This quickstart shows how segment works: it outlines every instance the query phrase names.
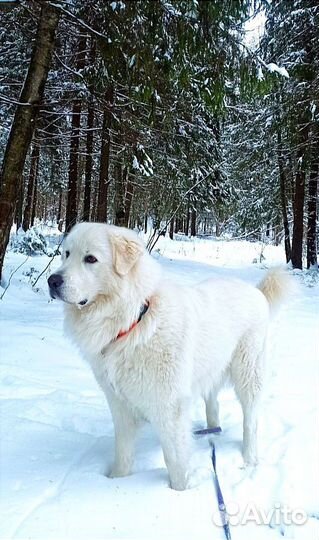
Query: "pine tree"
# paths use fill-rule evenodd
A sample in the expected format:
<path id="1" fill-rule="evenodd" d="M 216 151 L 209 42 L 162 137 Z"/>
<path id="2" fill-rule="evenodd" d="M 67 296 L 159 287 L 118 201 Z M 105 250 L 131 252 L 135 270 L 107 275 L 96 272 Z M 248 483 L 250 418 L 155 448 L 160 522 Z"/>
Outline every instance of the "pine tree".
<path id="1" fill-rule="evenodd" d="M 1 175 L 0 210 L 0 277 L 1 275 L 5 251 L 9 240 L 9 236 L 22 179 L 22 175 L 27 153 L 34 132 L 35 121 L 43 94 L 54 46 L 55 34 L 59 19 L 59 14 L 57 10 L 43 3 L 39 17 L 37 35 L 26 79 L 21 94 L 9 136 L 3 160 Z"/>

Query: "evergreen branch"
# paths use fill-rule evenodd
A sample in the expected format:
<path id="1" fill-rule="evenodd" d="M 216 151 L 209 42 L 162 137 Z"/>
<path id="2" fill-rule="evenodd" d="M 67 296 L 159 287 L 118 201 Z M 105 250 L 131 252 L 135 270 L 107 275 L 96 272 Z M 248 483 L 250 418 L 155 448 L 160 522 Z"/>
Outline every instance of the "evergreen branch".
<path id="1" fill-rule="evenodd" d="M 85 29 L 91 34 L 108 43 L 108 41 L 107 36 L 97 31 L 93 28 L 87 24 L 81 19 L 72 13 L 61 6 L 61 5 L 54 2 L 49 1 L 48 3 L 50 6 L 55 8 L 73 20 L 80 26 Z"/>
<path id="2" fill-rule="evenodd" d="M 177 213 L 183 204 L 185 199 L 196 187 L 202 183 L 207 180 L 212 173 L 210 172 L 204 177 L 200 179 L 184 193 L 180 200 L 180 201 L 174 212 L 171 214 L 170 218 L 166 221 L 165 226 L 163 226 L 158 230 L 157 235 L 155 240 L 154 241 L 155 232 L 147 243 L 147 248 L 150 253 L 152 251 L 163 232 L 167 229 L 167 227 L 170 223 L 175 217 Z"/>

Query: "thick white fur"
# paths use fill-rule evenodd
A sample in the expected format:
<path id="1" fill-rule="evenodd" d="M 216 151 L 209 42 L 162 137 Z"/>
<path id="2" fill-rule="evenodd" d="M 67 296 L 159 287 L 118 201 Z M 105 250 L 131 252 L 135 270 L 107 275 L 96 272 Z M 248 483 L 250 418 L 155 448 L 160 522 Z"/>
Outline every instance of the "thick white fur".
<path id="1" fill-rule="evenodd" d="M 192 398 L 200 396 L 205 400 L 208 427 L 219 426 L 217 394 L 226 379 L 232 381 L 243 410 L 243 455 L 246 463 L 255 464 L 257 460 L 256 434 L 257 430 L 257 410 L 263 385 L 265 348 L 269 318 L 269 302 L 274 303 L 281 299 L 286 283 L 279 272 L 270 272 L 258 289 L 238 280 L 211 279 L 190 287 L 163 279 L 160 266 L 146 251 L 137 235 L 133 231 L 104 224 L 82 223 L 75 226 L 65 240 L 64 247 L 70 254 L 58 271 L 65 278 L 61 296 L 65 303 L 65 323 L 67 331 L 91 365 L 96 378 L 106 395 L 113 417 L 115 432 L 115 461 L 110 473 L 112 477 L 130 474 L 133 462 L 134 443 L 139 425 L 146 420 L 152 423 L 160 438 L 172 488 L 182 490 L 192 485 L 192 472 L 189 465 L 192 448 L 190 409 Z M 120 330 L 128 329 L 139 315 L 141 304 L 149 300 L 149 309 L 140 322 L 129 334 L 116 340 Z M 83 262 L 85 255 L 94 255 L 99 262 L 92 264 Z M 78 304 L 84 300 L 88 301 L 84 307 Z"/>

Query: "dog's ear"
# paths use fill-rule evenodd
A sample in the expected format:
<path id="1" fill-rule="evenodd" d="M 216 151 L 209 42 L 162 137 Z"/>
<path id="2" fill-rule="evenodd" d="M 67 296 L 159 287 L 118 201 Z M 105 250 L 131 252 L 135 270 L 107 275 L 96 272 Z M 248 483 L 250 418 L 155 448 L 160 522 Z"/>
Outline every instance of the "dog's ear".
<path id="1" fill-rule="evenodd" d="M 144 249 L 142 242 L 137 238 L 133 240 L 124 236 L 116 235 L 111 235 L 110 239 L 111 241 L 113 256 L 113 262 L 115 270 L 118 275 L 123 276 L 127 274 L 133 267 L 136 263 L 139 258 L 143 253 Z"/>

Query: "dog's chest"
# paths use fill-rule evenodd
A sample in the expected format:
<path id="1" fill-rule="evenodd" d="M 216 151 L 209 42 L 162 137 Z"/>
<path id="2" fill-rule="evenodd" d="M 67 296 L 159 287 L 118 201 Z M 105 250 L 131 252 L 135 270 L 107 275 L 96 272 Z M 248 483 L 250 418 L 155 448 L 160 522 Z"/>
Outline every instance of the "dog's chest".
<path id="1" fill-rule="evenodd" d="M 145 410 L 146 406 L 150 401 L 150 396 L 154 395 L 155 389 L 158 385 L 156 374 L 150 362 L 145 362 L 145 357 L 136 350 L 134 354 L 128 354 L 122 351 L 110 354 L 106 353 L 94 356 L 90 361 L 95 377 L 102 388 L 107 394 L 107 389 L 111 388 L 113 392 L 121 398 L 131 403 L 133 407 L 138 407 Z"/>

